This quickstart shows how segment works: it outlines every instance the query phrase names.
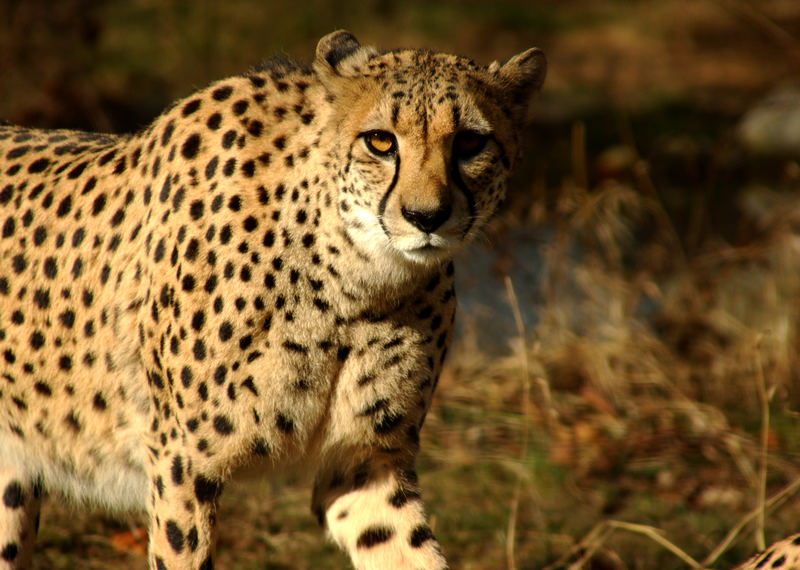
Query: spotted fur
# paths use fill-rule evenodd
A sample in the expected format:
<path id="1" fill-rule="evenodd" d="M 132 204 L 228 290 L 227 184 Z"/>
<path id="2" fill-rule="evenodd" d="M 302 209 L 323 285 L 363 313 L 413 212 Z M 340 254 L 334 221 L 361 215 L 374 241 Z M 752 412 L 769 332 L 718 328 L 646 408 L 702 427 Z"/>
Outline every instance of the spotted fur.
<path id="1" fill-rule="evenodd" d="M 754 556 L 742 565 L 738 566 L 736 570 L 755 570 L 762 569 L 764 570 L 780 568 L 782 570 L 800 570 L 800 534 L 796 534 L 773 544 L 763 552 Z"/>
<path id="2" fill-rule="evenodd" d="M 142 132 L 128 137 L 0 126 L 0 489 L 5 489 L 0 510 L 0 568 L 24 567 L 31 556 L 41 490 L 112 509 L 146 509 L 150 517 L 150 568 L 210 569 L 213 565 L 217 500 L 227 479 L 246 468 L 264 471 L 300 464 L 317 472 L 311 509 L 358 568 L 443 568 L 447 565 L 424 515 L 415 467 L 419 435 L 451 337 L 455 309 L 452 256 L 480 230 L 503 198 L 506 178 L 517 158 L 528 107 L 544 78 L 544 57 L 535 48 L 485 68 L 463 57 L 418 50 L 380 52 L 360 45 L 347 31 L 322 37 L 310 67 L 280 60 L 245 75 L 222 80 L 176 103 Z"/>

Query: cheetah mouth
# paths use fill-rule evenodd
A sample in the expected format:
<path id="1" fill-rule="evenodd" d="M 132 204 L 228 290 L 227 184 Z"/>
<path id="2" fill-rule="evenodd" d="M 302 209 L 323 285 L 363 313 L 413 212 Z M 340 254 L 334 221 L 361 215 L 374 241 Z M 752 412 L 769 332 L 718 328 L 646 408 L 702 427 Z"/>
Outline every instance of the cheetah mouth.
<path id="1" fill-rule="evenodd" d="M 440 261 L 444 258 L 452 257 L 454 253 L 454 249 L 451 244 L 436 244 L 429 241 L 427 243 L 414 247 L 407 248 L 400 250 L 405 257 L 409 260 L 418 263 L 430 263 Z"/>

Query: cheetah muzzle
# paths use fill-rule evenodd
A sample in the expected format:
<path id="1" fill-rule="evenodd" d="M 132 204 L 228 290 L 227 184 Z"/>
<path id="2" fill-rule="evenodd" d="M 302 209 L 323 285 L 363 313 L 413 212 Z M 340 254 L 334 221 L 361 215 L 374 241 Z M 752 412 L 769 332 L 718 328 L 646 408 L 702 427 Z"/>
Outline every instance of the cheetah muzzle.
<path id="1" fill-rule="evenodd" d="M 41 495 L 46 492 L 113 509 L 146 509 L 150 517 L 149 563 L 152 569 L 209 569 L 213 564 L 217 500 L 227 479 L 245 468 L 265 471 L 299 464 L 316 470 L 312 510 L 357 568 L 444 568 L 447 564 L 425 519 L 414 465 L 420 434 L 451 336 L 454 313 L 453 256 L 483 228 L 504 196 L 506 180 L 517 159 L 529 108 L 545 77 L 545 58 L 536 48 L 485 67 L 459 56 L 418 50 L 376 51 L 342 30 L 321 38 L 311 66 L 279 60 L 242 76 L 224 79 L 176 103 L 138 135 L 118 136 L 0 126 L 0 491 L 0 569 L 30 564 Z"/>

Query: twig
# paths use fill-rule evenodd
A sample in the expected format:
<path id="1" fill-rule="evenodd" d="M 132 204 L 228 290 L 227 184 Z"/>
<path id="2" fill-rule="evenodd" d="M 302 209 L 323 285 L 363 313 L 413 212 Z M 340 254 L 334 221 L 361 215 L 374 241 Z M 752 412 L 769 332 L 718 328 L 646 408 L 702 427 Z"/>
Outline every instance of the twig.
<path id="1" fill-rule="evenodd" d="M 759 505 L 744 516 L 740 520 L 728 533 L 720 543 L 703 561 L 703 565 L 708 566 L 714 563 L 727 549 L 742 529 L 762 512 L 762 506 Z M 800 490 L 800 476 L 798 478 L 768 499 L 763 507 L 763 511 L 769 511 L 777 507 L 790 496 Z"/>
<path id="2" fill-rule="evenodd" d="M 740 0 L 715 0 L 729 11 L 737 13 L 742 17 L 759 28 L 790 54 L 795 59 L 800 60 L 800 41 L 789 32 L 765 14 L 749 4 Z"/>
<path id="3" fill-rule="evenodd" d="M 568 570 L 576 570 L 582 568 L 584 564 L 588 562 L 591 557 L 603 543 L 615 530 L 624 530 L 631 533 L 640 534 L 649 538 L 682 560 L 694 569 L 702 569 L 704 566 L 662 535 L 658 528 L 652 526 L 613 520 L 607 520 L 595 525 L 585 537 L 568 552 L 554 563 L 545 568 L 545 570 L 553 570 L 563 566 L 570 557 L 578 552 L 583 551 L 581 557 L 576 561 L 568 566 Z"/>
<path id="4" fill-rule="evenodd" d="M 520 456 L 520 462 L 524 465 L 527 451 L 529 432 L 530 366 L 526 344 L 526 333 L 519 306 L 510 276 L 505 276 L 505 282 L 510 304 L 517 328 L 518 335 L 520 339 L 523 362 L 523 387 L 522 410 L 523 420 L 522 445 Z M 521 473 L 517 478 L 510 508 L 510 512 L 506 537 L 506 554 L 507 566 L 509 570 L 516 570 L 515 555 L 515 533 L 522 481 Z"/>
<path id="5" fill-rule="evenodd" d="M 758 491 L 757 496 L 757 506 L 759 513 L 756 522 L 756 546 L 758 551 L 762 551 L 766 548 L 765 532 L 766 510 L 765 506 L 766 495 L 767 464 L 769 429 L 769 399 L 765 383 L 760 349 L 763 336 L 759 334 L 756 339 L 754 350 L 758 395 L 761 408 L 761 442 Z"/>

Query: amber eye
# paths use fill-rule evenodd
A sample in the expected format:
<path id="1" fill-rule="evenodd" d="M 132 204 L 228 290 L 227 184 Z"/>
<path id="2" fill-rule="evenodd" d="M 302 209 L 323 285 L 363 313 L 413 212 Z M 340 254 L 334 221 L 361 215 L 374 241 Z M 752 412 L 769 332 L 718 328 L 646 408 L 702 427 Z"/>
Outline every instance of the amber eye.
<path id="1" fill-rule="evenodd" d="M 362 136 L 369 151 L 378 156 L 387 156 L 397 151 L 397 142 L 395 136 L 390 132 L 379 130 L 365 132 Z"/>
<path id="2" fill-rule="evenodd" d="M 456 134 L 453 143 L 453 151 L 455 156 L 459 159 L 463 160 L 471 158 L 475 156 L 481 152 L 489 139 L 489 135 L 471 130 L 465 130 Z"/>

